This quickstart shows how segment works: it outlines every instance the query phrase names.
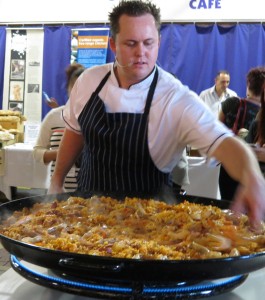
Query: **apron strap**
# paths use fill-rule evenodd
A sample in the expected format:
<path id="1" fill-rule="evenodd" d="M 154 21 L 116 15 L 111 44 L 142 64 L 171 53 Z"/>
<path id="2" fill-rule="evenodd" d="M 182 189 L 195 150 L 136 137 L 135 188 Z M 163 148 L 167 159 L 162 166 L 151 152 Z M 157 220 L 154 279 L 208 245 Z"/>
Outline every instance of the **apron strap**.
<path id="1" fill-rule="evenodd" d="M 109 71 L 104 77 L 100 83 L 97 88 L 94 92 L 95 95 L 99 94 L 99 92 L 100 92 L 102 88 L 105 84 L 108 79 L 109 75 L 110 77 L 111 71 Z"/>
<path id="2" fill-rule="evenodd" d="M 145 115 L 148 115 L 150 110 L 151 104 L 153 97 L 157 82 L 158 78 L 158 70 L 156 67 L 156 69 L 153 80 L 150 87 L 147 97 L 146 104 L 144 112 Z"/>
<path id="3" fill-rule="evenodd" d="M 151 104 L 156 86 L 158 78 L 158 70 L 156 67 L 156 69 L 153 80 L 150 87 L 147 97 L 144 113 L 146 115 L 148 115 L 150 110 Z M 94 93 L 95 95 L 99 94 L 99 93 L 106 82 L 111 73 L 111 71 L 109 71 L 102 80 L 98 86 Z"/>

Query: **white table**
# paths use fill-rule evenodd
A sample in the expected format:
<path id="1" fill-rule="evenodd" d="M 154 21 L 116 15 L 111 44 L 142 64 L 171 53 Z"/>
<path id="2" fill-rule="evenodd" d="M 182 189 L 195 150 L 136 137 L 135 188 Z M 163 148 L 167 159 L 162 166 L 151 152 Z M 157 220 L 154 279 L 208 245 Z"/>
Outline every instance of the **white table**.
<path id="1" fill-rule="evenodd" d="M 195 157 L 189 156 L 187 157 L 189 169 L 189 178 L 190 184 L 182 187 L 185 189 L 188 195 L 192 195 L 211 198 L 220 199 L 219 186 L 218 182 L 220 167 L 218 166 L 211 166 L 207 164 L 205 158 L 201 157 Z"/>
<path id="2" fill-rule="evenodd" d="M 11 199 L 11 186 L 20 187 L 47 189 L 50 183 L 50 167 L 35 161 L 33 157 L 33 145 L 29 144 L 17 143 L 4 148 L 5 155 L 4 162 L 5 168 L 3 176 L 0 176 L 0 188 L 6 195 L 8 199 Z M 190 184 L 182 187 L 187 191 L 187 194 L 218 199 L 220 199 L 218 184 L 219 171 L 219 167 L 211 167 L 206 164 L 205 158 L 188 156 L 189 172 L 189 176 Z"/>
<path id="3" fill-rule="evenodd" d="M 48 189 L 50 182 L 50 167 L 35 161 L 33 157 L 33 145 L 29 144 L 18 143 L 4 147 L 4 174 L 0 178 L 0 188 L 5 194 L 7 198 L 11 200 L 11 187 L 22 187 L 33 188 Z"/>

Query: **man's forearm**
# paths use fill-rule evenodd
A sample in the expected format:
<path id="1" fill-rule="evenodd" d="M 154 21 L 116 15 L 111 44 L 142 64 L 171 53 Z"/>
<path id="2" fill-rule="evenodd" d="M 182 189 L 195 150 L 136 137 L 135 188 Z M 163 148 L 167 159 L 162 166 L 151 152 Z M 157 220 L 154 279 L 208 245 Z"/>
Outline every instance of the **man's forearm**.
<path id="1" fill-rule="evenodd" d="M 253 171 L 257 174 L 261 174 L 258 162 L 253 152 L 247 144 L 239 138 L 227 138 L 220 144 L 218 148 L 214 151 L 213 156 L 222 163 L 222 164 L 231 177 L 240 182 L 241 184 L 246 185 L 249 183 L 248 178 Z"/>

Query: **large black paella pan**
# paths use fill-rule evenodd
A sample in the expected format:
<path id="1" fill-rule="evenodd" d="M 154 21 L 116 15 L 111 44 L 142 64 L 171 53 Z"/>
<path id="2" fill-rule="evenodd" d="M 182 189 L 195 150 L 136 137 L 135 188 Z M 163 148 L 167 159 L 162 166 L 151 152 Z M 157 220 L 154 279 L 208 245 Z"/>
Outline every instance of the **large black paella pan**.
<path id="1" fill-rule="evenodd" d="M 110 278 L 116 280 L 152 282 L 168 282 L 202 280 L 224 278 L 249 273 L 265 266 L 265 252 L 262 252 L 249 255 L 225 258 L 186 260 L 158 260 L 128 259 L 88 255 L 59 251 L 51 250 L 14 240 L 3 235 L 0 236 L 2 244 L 6 250 L 20 259 L 24 260 L 37 265 L 60 272 L 64 272 L 81 277 L 91 276 L 103 279 Z M 5 203 L 0 206 L 0 223 L 9 215 L 15 211 L 20 210 L 24 207 L 31 207 L 35 202 L 52 201 L 56 198 L 60 201 L 68 199 L 69 194 L 59 194 L 61 195 L 38 196 L 16 200 Z M 191 202 L 208 205 L 213 205 L 223 209 L 228 208 L 229 202 L 224 201 L 192 196 L 183 196 L 179 195 L 177 201 L 187 200 Z M 73 196 L 90 197 L 92 193 L 74 193 Z"/>

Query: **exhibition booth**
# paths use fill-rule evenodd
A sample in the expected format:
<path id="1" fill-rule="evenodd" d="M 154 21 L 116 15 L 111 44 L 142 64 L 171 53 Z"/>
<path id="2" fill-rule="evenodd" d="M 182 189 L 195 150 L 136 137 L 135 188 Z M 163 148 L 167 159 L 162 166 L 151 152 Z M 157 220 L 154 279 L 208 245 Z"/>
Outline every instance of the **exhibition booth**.
<path id="1" fill-rule="evenodd" d="M 59 105 L 65 104 L 67 100 L 64 70 L 75 57 L 77 49 L 74 39 L 89 35 L 94 30 L 98 35 L 98 30 L 108 30 L 108 12 L 118 1 L 99 0 L 98 6 L 91 8 L 86 1 L 78 0 L 76 4 L 77 10 L 69 9 L 73 5 L 64 1 L 64 10 L 60 9 L 60 4 L 49 1 L 40 4 L 39 9 L 33 14 L 27 12 L 19 14 L 20 8 L 11 13 L 11 4 L 5 0 L 0 3 L 0 65 L 5 67 L 0 68 L 0 108 L 7 110 L 19 109 L 26 117 L 25 127 L 27 131 L 24 142 L 28 152 L 36 139 L 41 121 L 51 108 L 47 105 L 43 96 L 43 91 L 58 101 Z M 236 91 L 240 97 L 244 97 L 246 91 L 245 78 L 249 68 L 265 64 L 264 50 L 265 46 L 265 31 L 259 1 L 253 1 L 250 11 L 247 3 L 227 3 L 220 1 L 187 1 L 186 5 L 164 1 L 155 1 L 161 8 L 162 23 L 161 32 L 161 44 L 158 57 L 157 64 L 177 77 L 186 85 L 197 93 L 213 85 L 216 72 L 223 69 L 229 70 L 231 77 L 230 88 Z M 207 166 L 203 158 L 198 157 L 196 163 L 193 157 L 189 161 L 191 174 L 202 167 L 210 173 L 215 170 L 214 182 L 214 192 L 207 193 L 206 189 L 202 195 L 213 197 L 218 189 L 217 181 L 219 169 L 213 169 Z M 8 186 L 15 184 L 19 186 L 25 186 L 25 181 L 10 180 L 10 169 L 13 165 L 7 152 L 5 156 L 6 179 L 2 180 Z M 198 175 L 192 176 L 191 185 L 184 188 L 193 192 L 192 186 L 203 189 L 204 183 Z M 106 42 L 103 55 L 106 62 L 112 62 L 115 58 Z M 19 63 L 22 71 L 12 70 L 15 63 Z M 20 146 L 16 146 L 13 150 L 20 157 Z M 31 187 L 46 187 L 46 184 L 40 185 L 32 182 Z M 20 96 L 15 91 L 16 87 L 20 88 Z M 17 1 L 18 7 L 25 4 Z M 32 1 L 28 1 L 28 5 L 36 4 Z M 25 149 L 21 149 L 21 153 L 25 153 Z M 34 165 L 33 157 L 30 164 Z M 44 175 L 47 170 L 44 165 Z M 199 181 L 195 184 L 196 176 Z M 85 51 L 90 50 L 88 45 Z"/>
<path id="2" fill-rule="evenodd" d="M 87 64 L 93 60 L 98 64 L 94 56 L 97 51 L 104 63 L 113 62 L 115 58 L 108 44 L 109 32 L 108 13 L 119 0 L 98 0 L 95 4 L 84 0 L 68 1 L 4 1 L 0 1 L 0 111 L 17 111 L 25 117 L 20 138 L 15 136 L 11 143 L 0 142 L 0 189 L 9 200 L 13 200 L 12 188 L 41 189 L 45 195 L 50 184 L 51 165 L 38 162 L 34 159 L 33 150 L 43 119 L 51 109 L 47 104 L 46 99 L 53 96 L 61 106 L 68 101 L 66 86 L 65 69 L 73 61 Z M 194 265 L 201 262 L 201 271 L 196 279 L 169 282 L 163 278 L 158 288 L 156 282 L 144 282 L 136 278 L 129 282 L 126 277 L 120 286 L 121 280 L 113 280 L 126 265 L 133 275 L 134 268 L 147 261 L 157 265 L 157 261 L 145 260 L 136 255 L 133 259 L 127 258 L 118 264 L 115 257 L 105 264 L 98 263 L 97 257 L 101 257 L 104 262 L 106 258 L 93 254 L 84 262 L 82 253 L 79 259 L 71 257 L 71 251 L 67 252 L 67 257 L 60 257 L 62 251 L 58 251 L 59 261 L 58 265 L 64 269 L 50 267 L 51 262 L 47 258 L 47 265 L 34 264 L 23 256 L 24 246 L 29 257 L 38 262 L 38 258 L 34 252 L 34 246 L 23 242 L 21 247 L 1 236 L 1 243 L 7 247 L 12 255 L 4 263 L 13 267 L 0 274 L 0 298 L 4 300 L 27 299 L 33 296 L 37 299 L 63 299 L 67 300 L 96 299 L 115 299 L 154 299 L 207 299 L 255 300 L 264 297 L 264 255 L 233 255 L 234 248 L 220 264 L 218 258 L 187 260 L 187 268 L 183 274 L 195 274 Z M 246 97 L 246 76 L 250 68 L 265 65 L 265 30 L 262 0 L 245 1 L 199 0 L 179 1 L 165 0 L 155 1 L 161 8 L 162 21 L 161 32 L 161 42 L 157 63 L 161 67 L 175 76 L 192 90 L 197 93 L 214 85 L 214 78 L 219 70 L 228 70 L 231 77 L 230 88 L 236 91 L 239 96 Z M 223 203 L 220 199 L 218 182 L 220 165 L 210 165 L 199 153 L 196 148 L 194 154 L 188 153 L 187 160 L 190 183 L 182 186 L 188 196 L 202 197 L 206 202 Z M 71 232 L 65 222 L 55 228 L 51 223 L 50 231 L 55 233 L 55 241 L 58 228 Z M 215 277 L 217 263 L 227 276 Z M 143 208 L 139 207 L 135 214 L 137 223 L 142 218 Z M 209 249 L 198 244 L 195 249 L 201 255 Z M 91 41 L 99 40 L 102 47 L 91 46 Z M 201 218 L 201 214 L 193 211 L 194 220 Z M 205 265 L 213 277 L 204 275 Z M 103 224 L 97 224 L 103 233 L 107 226 Z M 177 229 L 173 234 L 191 234 Z M 219 236 L 214 236 L 213 244 L 221 241 Z M 165 254 L 161 260 L 166 266 L 168 262 Z M 90 282 L 87 278 L 87 270 L 93 275 Z M 81 276 L 73 272 L 74 267 L 80 270 Z M 98 272 L 107 273 L 106 277 L 98 277 Z M 6 201 L 5 205 L 11 205 L 17 201 Z M 44 254 L 47 249 L 40 247 L 40 253 Z M 228 242 L 223 238 L 221 247 Z M 141 224 L 136 231 L 141 234 Z M 142 270 L 152 275 L 152 270 Z M 100 246 L 105 247 L 103 237 Z M 232 227 L 225 224 L 226 231 Z M 182 297 L 184 290 L 189 293 Z M 10 132 L 17 128 L 9 127 Z M 211 220 L 209 228 L 215 223 Z M 179 241 L 177 236 L 174 245 Z M 205 225 L 209 221 L 206 216 Z M 236 217 L 231 213 L 231 219 Z"/>

